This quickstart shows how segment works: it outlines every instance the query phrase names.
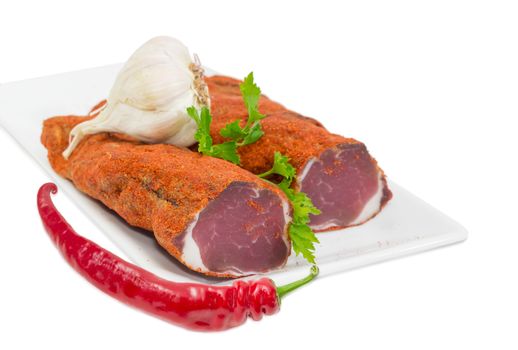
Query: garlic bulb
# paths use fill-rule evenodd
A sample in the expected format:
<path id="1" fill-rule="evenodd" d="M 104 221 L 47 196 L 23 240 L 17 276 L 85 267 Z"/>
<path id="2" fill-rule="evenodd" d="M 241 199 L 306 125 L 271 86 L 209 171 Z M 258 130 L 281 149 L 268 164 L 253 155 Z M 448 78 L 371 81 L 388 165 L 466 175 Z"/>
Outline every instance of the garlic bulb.
<path id="1" fill-rule="evenodd" d="M 106 106 L 95 118 L 76 125 L 71 131 L 69 145 L 62 155 L 67 159 L 85 135 L 103 132 L 115 132 L 127 134 L 145 142 L 154 143 L 167 143 L 185 147 L 195 144 L 194 134 L 197 128 L 196 123 L 187 115 L 186 108 L 192 106 L 199 108 L 210 105 L 208 89 L 203 79 L 203 71 L 196 56 L 193 62 L 187 48 L 176 39 L 168 37 L 156 37 L 143 44 L 128 60 L 118 75 L 109 95 Z"/>

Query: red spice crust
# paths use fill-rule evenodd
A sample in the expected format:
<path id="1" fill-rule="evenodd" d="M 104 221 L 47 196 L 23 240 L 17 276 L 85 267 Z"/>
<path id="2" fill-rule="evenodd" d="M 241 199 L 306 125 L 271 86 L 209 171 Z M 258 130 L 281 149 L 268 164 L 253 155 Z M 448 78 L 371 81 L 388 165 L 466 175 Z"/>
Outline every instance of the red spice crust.
<path id="1" fill-rule="evenodd" d="M 159 244 L 185 265 L 192 269 L 186 262 L 181 260 L 181 253 L 173 243 L 174 238 L 182 233 L 198 212 L 233 182 L 240 181 L 252 183 L 257 187 L 269 189 L 286 200 L 284 194 L 275 186 L 261 180 L 251 173 L 220 159 L 203 156 L 190 150 L 168 145 L 147 145 L 121 135 L 109 133 L 103 133 L 86 137 L 74 151 L 68 160 L 63 159 L 62 152 L 67 147 L 70 130 L 77 124 L 91 117 L 64 116 L 51 118 L 44 121 L 41 142 L 48 150 L 48 158 L 54 170 L 64 177 L 72 180 L 78 189 L 103 203 L 115 211 L 130 224 L 153 232 Z M 204 274 L 221 277 L 236 277 L 230 274 L 206 273 Z"/>

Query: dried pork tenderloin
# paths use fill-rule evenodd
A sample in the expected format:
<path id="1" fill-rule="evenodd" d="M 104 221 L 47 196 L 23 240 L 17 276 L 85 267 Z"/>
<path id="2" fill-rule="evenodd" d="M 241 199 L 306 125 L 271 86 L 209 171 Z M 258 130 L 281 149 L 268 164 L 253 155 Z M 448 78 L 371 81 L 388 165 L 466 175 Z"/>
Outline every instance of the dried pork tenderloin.
<path id="1" fill-rule="evenodd" d="M 222 160 L 205 156 L 170 145 L 146 145 L 120 135 L 104 133 L 86 137 L 75 150 L 67 162 L 61 155 L 67 145 L 69 133 L 73 126 L 86 119 L 82 117 L 68 116 L 50 118 L 44 122 L 41 140 L 48 151 L 48 157 L 52 166 L 60 175 L 71 180 L 77 188 L 115 211 L 131 225 L 152 231 L 159 244 L 182 263 L 191 269 L 209 275 L 221 277 L 235 277 L 258 272 L 262 273 L 283 267 L 291 251 L 291 245 L 287 231 L 291 212 L 289 203 L 281 191 L 247 171 Z"/>
<path id="2" fill-rule="evenodd" d="M 256 143 L 239 148 L 242 167 L 256 174 L 264 172 L 271 168 L 274 152 L 278 151 L 289 157 L 291 162 L 297 169 L 298 187 L 309 195 L 315 206 L 323 212 L 318 216 L 312 215 L 310 225 L 316 231 L 323 231 L 361 224 L 375 216 L 392 197 L 391 191 L 388 189 L 384 173 L 369 154 L 364 144 L 355 140 L 330 133 L 316 120 L 302 116 L 262 96 L 259 105 L 260 112 L 268 116 L 261 121 L 265 135 Z M 239 87 L 240 80 L 222 76 L 206 77 L 211 99 L 211 113 L 213 117 L 211 133 L 215 143 L 226 141 L 219 135 L 219 131 L 228 123 L 237 119 L 247 120 L 247 112 L 243 103 Z"/>

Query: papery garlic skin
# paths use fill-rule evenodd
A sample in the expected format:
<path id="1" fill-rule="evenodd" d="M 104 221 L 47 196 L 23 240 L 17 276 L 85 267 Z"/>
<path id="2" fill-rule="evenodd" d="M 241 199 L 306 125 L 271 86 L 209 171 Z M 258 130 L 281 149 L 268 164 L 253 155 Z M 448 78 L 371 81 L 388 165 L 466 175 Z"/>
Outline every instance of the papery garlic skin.
<path id="1" fill-rule="evenodd" d="M 143 44 L 128 60 L 117 77 L 109 95 L 106 106 L 95 118 L 76 125 L 71 131 L 69 145 L 62 155 L 67 159 L 85 135 L 103 132 L 114 132 L 123 133 L 148 143 L 166 143 L 186 147 L 195 143 L 194 135 L 197 129 L 196 123 L 188 116 L 186 109 L 191 106 L 199 108 L 210 105 L 208 89 L 203 79 L 203 71 L 198 62 L 193 61 L 187 48 L 178 40 L 168 37 L 156 37 Z"/>

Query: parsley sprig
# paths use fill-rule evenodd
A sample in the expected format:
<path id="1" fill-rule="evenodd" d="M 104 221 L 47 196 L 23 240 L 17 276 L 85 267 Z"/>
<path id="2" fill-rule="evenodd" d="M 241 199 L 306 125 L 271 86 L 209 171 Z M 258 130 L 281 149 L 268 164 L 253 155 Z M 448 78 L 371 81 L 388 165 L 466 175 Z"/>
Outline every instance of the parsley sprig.
<path id="1" fill-rule="evenodd" d="M 212 117 L 208 108 L 204 106 L 199 113 L 193 105 L 187 109 L 188 115 L 195 121 L 198 127 L 194 137 L 198 142 L 198 151 L 203 154 L 209 156 L 223 159 L 239 165 L 240 161 L 237 151 L 237 145 L 235 141 L 231 141 L 214 145 L 212 138 L 210 135 L 210 126 L 212 121 Z"/>
<path id="2" fill-rule="evenodd" d="M 202 107 L 201 112 L 198 112 L 195 107 L 191 106 L 187 110 L 188 115 L 195 121 L 198 127 L 195 138 L 198 142 L 198 151 L 205 155 L 224 159 L 238 165 L 240 164 L 240 159 L 237 151 L 237 147 L 252 144 L 262 137 L 264 133 L 259 122 L 265 116 L 258 111 L 258 105 L 261 93 L 260 89 L 254 82 L 253 72 L 251 72 L 240 85 L 240 88 L 243 100 L 248 112 L 248 118 L 244 127 L 240 126 L 242 120 L 239 119 L 227 124 L 224 128 L 220 130 L 220 135 L 231 140 L 221 144 L 213 145 L 213 141 L 210 133 L 210 126 L 212 119 L 208 107 Z"/>
<path id="3" fill-rule="evenodd" d="M 187 113 L 196 123 L 198 127 L 194 137 L 198 142 L 198 151 L 205 155 L 223 159 L 238 165 L 240 164 L 240 158 L 237 152 L 238 147 L 254 143 L 264 135 L 260 122 L 266 116 L 259 112 L 258 107 L 261 91 L 255 83 L 252 71 L 240 85 L 240 89 L 244 103 L 248 112 L 248 118 L 246 123 L 242 128 L 240 119 L 233 121 L 220 130 L 220 135 L 231 140 L 223 143 L 214 145 L 210 132 L 212 117 L 208 108 L 203 106 L 199 112 L 194 106 L 187 108 Z M 314 243 L 320 243 L 309 226 L 310 214 L 319 215 L 320 211 L 314 206 L 310 199 L 305 193 L 295 190 L 291 186 L 296 174 L 295 168 L 289 162 L 289 158 L 275 151 L 273 167 L 268 171 L 258 176 L 264 179 L 274 174 L 282 176 L 283 180 L 276 185 L 285 193 L 293 208 L 293 217 L 289 227 L 289 233 L 296 256 L 300 254 L 309 262 L 315 265 L 315 248 Z"/>
<path id="4" fill-rule="evenodd" d="M 295 190 L 290 186 L 295 178 L 295 168 L 289 162 L 289 158 L 276 151 L 274 157 L 274 163 L 272 168 L 268 171 L 257 176 L 264 178 L 274 174 L 283 176 L 283 180 L 277 185 L 286 195 L 292 204 L 293 210 L 293 217 L 289 229 L 289 233 L 296 256 L 300 254 L 310 263 L 315 264 L 315 258 L 314 254 L 315 248 L 314 243 L 319 243 L 319 241 L 311 229 L 308 224 L 310 220 L 309 215 L 312 214 L 317 215 L 321 212 L 313 204 L 310 198 L 303 192 Z"/>
<path id="5" fill-rule="evenodd" d="M 237 146 L 244 146 L 256 142 L 264 133 L 261 128 L 259 121 L 265 117 L 265 115 L 261 114 L 258 109 L 258 105 L 261 93 L 260 88 L 255 84 L 254 79 L 253 72 L 251 72 L 240 85 L 240 89 L 244 103 L 248 112 L 248 119 L 245 126 L 241 128 L 239 119 L 231 123 L 227 124 L 224 128 L 220 130 L 220 135 L 224 137 L 229 138 L 236 142 Z"/>

